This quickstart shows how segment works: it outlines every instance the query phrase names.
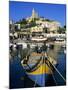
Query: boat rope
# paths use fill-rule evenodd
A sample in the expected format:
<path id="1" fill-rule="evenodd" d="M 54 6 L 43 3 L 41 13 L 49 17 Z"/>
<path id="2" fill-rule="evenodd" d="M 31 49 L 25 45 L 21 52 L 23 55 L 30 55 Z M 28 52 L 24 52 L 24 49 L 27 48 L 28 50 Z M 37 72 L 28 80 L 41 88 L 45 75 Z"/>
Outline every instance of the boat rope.
<path id="1" fill-rule="evenodd" d="M 62 79 L 66 82 L 66 80 L 56 67 L 48 60 L 51 65 L 52 65 L 56 72 L 60 75 Z"/>
<path id="2" fill-rule="evenodd" d="M 53 69 L 49 68 L 52 74 L 52 76 L 55 82 L 55 83 L 57 87 L 57 83 L 52 70 Z"/>
<path id="3" fill-rule="evenodd" d="M 46 63 L 49 68 L 51 73 L 56 85 L 57 87 L 57 83 L 55 78 L 53 74 L 53 70 L 49 67 L 51 66 L 47 64 L 49 63 Z"/>
<path id="4" fill-rule="evenodd" d="M 57 83 L 53 73 L 52 71 L 52 76 L 55 82 L 55 83 L 57 87 Z"/>

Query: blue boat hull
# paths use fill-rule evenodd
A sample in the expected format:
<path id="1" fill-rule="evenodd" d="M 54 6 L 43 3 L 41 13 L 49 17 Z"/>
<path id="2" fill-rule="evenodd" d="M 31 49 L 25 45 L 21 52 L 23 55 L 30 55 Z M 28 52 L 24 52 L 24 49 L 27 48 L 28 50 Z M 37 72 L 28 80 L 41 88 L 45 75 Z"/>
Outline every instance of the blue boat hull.
<path id="1" fill-rule="evenodd" d="M 37 84 L 42 87 L 44 87 L 48 78 L 48 74 L 42 74 L 38 75 L 40 74 L 36 75 L 33 75 L 27 74 L 30 79 L 36 83 L 34 84 Z"/>

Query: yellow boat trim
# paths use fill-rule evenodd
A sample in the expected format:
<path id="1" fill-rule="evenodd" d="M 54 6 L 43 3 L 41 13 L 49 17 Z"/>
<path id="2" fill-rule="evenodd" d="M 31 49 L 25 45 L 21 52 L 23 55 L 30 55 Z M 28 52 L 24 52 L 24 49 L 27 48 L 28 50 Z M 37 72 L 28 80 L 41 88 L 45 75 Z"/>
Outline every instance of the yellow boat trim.
<path id="1" fill-rule="evenodd" d="M 50 69 L 46 64 L 42 64 L 38 69 L 32 72 L 28 73 L 29 74 L 34 75 L 47 74 L 51 74 L 52 73 Z"/>

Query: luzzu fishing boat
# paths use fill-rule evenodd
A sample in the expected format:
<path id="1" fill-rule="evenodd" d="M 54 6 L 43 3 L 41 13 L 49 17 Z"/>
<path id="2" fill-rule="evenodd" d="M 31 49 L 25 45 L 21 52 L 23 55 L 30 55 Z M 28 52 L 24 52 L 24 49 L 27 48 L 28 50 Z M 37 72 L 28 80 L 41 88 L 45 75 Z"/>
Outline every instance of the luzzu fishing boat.
<path id="1" fill-rule="evenodd" d="M 45 44 L 47 43 L 45 43 L 47 40 L 47 38 L 41 37 L 43 38 L 37 37 L 39 38 L 35 37 L 37 38 L 32 38 L 31 42 L 32 40 L 34 43 L 34 40 L 37 45 L 38 46 L 34 48 L 37 50 L 32 51 L 29 55 L 25 55 L 27 56 L 21 61 L 21 63 L 26 73 L 31 80 L 35 82 L 34 86 L 36 86 L 36 84 L 40 86 L 44 86 L 43 87 L 45 86 L 49 75 L 53 74 L 53 69 L 54 71 L 53 64 L 55 66 L 57 63 L 57 61 L 48 56 L 46 52 L 46 45 Z M 43 42 L 43 44 L 41 47 L 40 42 Z M 40 44 L 37 43 L 38 41 L 39 43 Z"/>
<path id="2" fill-rule="evenodd" d="M 40 86 L 45 86 L 46 85 L 46 81 L 47 81 L 49 75 L 53 74 L 53 66 L 51 65 L 54 65 L 54 67 L 57 63 L 58 62 L 52 59 L 52 58 L 47 56 L 46 52 L 42 52 L 40 53 L 36 52 L 32 52 L 29 56 L 25 56 L 27 57 L 25 58 L 21 61 L 21 63 L 26 73 L 31 80 L 35 82 L 34 87 L 36 84 Z"/>

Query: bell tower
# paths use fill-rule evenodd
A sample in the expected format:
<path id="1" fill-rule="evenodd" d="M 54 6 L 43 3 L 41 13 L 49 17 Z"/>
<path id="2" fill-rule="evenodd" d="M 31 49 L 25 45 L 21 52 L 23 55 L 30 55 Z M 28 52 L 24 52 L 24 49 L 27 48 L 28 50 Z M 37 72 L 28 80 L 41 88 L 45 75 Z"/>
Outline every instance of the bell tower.
<path id="1" fill-rule="evenodd" d="M 31 18 L 33 18 L 31 19 L 38 18 L 38 14 L 33 7 L 32 14 Z"/>

